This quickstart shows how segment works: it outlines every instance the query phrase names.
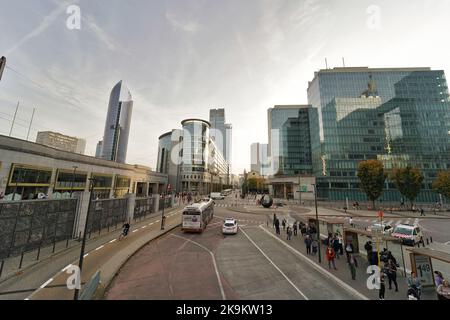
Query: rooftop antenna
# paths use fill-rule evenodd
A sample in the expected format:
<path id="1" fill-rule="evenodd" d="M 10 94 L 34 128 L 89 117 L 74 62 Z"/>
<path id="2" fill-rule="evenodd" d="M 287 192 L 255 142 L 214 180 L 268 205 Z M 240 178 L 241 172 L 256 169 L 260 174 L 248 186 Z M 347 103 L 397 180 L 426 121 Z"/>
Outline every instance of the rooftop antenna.
<path id="1" fill-rule="evenodd" d="M 328 69 L 328 67 L 327 58 L 325 58 L 326 69 Z"/>
<path id="2" fill-rule="evenodd" d="M 14 124 L 16 119 L 16 117 L 18 110 L 20 102 L 18 102 L 17 105 L 13 119 L 10 130 L 9 135 L 10 138 L 13 130 L 13 128 Z"/>
<path id="3" fill-rule="evenodd" d="M 345 69 L 345 61 L 344 57 L 342 57 L 343 66 Z"/>
<path id="4" fill-rule="evenodd" d="M 28 130 L 27 136 L 26 140 L 28 141 L 31 128 L 33 121 L 36 108 L 33 108 L 33 111 L 30 123 Z"/>

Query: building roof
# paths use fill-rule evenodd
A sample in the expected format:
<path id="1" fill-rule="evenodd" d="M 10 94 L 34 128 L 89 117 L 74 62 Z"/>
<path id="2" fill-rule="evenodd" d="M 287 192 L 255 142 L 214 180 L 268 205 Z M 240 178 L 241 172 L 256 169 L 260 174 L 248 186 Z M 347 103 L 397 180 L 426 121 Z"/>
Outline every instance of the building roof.
<path id="1" fill-rule="evenodd" d="M 182 126 L 183 125 L 187 122 L 193 121 L 206 123 L 209 126 L 211 126 L 211 123 L 208 121 L 202 119 L 190 118 L 191 119 L 186 119 L 181 122 Z"/>

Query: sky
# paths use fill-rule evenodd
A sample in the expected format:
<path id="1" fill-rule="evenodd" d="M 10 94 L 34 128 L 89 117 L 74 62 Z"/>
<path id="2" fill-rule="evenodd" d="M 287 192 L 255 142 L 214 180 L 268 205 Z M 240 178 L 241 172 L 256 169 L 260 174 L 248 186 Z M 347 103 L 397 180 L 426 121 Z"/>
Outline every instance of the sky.
<path id="1" fill-rule="evenodd" d="M 342 66 L 344 56 L 346 66 L 393 67 L 430 67 L 448 72 L 450 68 L 450 46 L 447 36 L 450 30 L 450 1 L 446 0 L 244 0 L 59 0 L 0 0 L 0 56 L 7 56 L 7 66 L 0 84 L 0 134 L 8 135 L 17 103 L 21 101 L 12 136 L 26 140 L 33 107 L 36 111 L 29 139 L 34 142 L 37 131 L 50 130 L 87 139 L 86 154 L 94 155 L 97 142 L 102 139 L 110 91 L 122 79 L 130 89 L 134 102 L 127 162 L 156 167 L 159 136 L 172 129 L 181 128 L 181 120 L 192 117 L 208 120 L 210 108 L 225 108 L 227 122 L 233 124 L 232 171 L 237 174 L 250 167 L 250 144 L 256 142 L 267 143 L 267 109 L 281 104 L 307 104 L 306 90 L 316 71 L 325 68 L 325 57 L 330 68 Z M 80 9 L 80 28 L 68 28 L 74 21 L 74 11 L 67 12 L 68 7 L 74 5 Z"/>

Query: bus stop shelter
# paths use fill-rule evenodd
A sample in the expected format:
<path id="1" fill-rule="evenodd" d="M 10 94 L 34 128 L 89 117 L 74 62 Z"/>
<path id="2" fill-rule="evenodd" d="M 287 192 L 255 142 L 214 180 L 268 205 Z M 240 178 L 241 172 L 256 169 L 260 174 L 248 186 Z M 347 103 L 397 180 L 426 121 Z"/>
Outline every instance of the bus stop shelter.
<path id="1" fill-rule="evenodd" d="M 340 220 L 331 218 L 327 218 L 319 217 L 319 221 L 320 235 L 322 238 L 327 239 L 330 233 L 334 235 L 335 234 L 343 235 L 344 223 Z M 315 216 L 307 216 L 306 219 L 308 224 L 311 225 L 317 226 L 317 220 Z"/>
<path id="2" fill-rule="evenodd" d="M 439 270 L 444 276 L 447 280 L 450 276 L 450 254 L 442 251 L 435 250 L 428 248 L 414 248 L 408 248 L 411 265 L 411 270 L 415 272 L 421 283 L 423 287 L 430 287 L 435 286 L 434 275 L 434 270 Z"/>

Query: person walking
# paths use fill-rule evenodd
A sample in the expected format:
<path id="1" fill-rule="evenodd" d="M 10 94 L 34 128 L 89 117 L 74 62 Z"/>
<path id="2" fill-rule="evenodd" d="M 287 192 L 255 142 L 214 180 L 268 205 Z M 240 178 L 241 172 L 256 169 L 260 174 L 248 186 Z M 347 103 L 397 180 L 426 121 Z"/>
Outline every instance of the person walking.
<path id="1" fill-rule="evenodd" d="M 337 234 L 335 234 L 332 240 L 332 245 L 336 255 L 337 260 L 338 259 L 341 258 L 338 256 L 340 256 L 339 252 L 340 248 L 339 240 L 337 236 Z"/>
<path id="2" fill-rule="evenodd" d="M 333 265 L 333 267 L 336 271 L 337 269 L 335 265 L 335 253 L 332 247 L 330 246 L 328 246 L 326 253 L 326 257 L 328 262 L 329 268 L 330 269 L 331 269 L 331 265 Z"/>
<path id="3" fill-rule="evenodd" d="M 351 253 L 349 257 L 348 264 L 350 269 L 352 280 L 356 280 L 356 274 L 357 262 L 356 257 L 352 254 Z"/>
<path id="4" fill-rule="evenodd" d="M 318 242 L 315 238 L 314 241 L 313 239 L 311 244 L 312 250 L 312 255 L 316 256 L 315 255 L 317 254 L 318 250 Z"/>
<path id="5" fill-rule="evenodd" d="M 395 287 L 395 292 L 398 292 L 397 275 L 397 268 L 394 262 L 390 259 L 389 260 L 386 266 L 387 276 L 388 276 L 389 290 L 393 289 L 392 288 L 392 283 L 394 283 Z"/>
<path id="6" fill-rule="evenodd" d="M 422 209 L 421 207 L 420 212 L 421 213 L 420 216 L 425 216 L 424 211 L 423 207 Z"/>
<path id="7" fill-rule="evenodd" d="M 276 234 L 279 235 L 280 235 L 280 223 L 278 218 L 275 218 L 275 224 Z"/>
<path id="8" fill-rule="evenodd" d="M 380 272 L 380 281 L 379 298 L 380 300 L 384 300 L 385 296 L 385 274 L 382 272 Z"/>
<path id="9" fill-rule="evenodd" d="M 339 233 L 338 235 L 339 249 L 339 253 L 342 257 L 344 253 L 343 250 L 344 252 L 343 247 L 344 247 L 343 244 L 343 238 Z"/>
<path id="10" fill-rule="evenodd" d="M 365 245 L 364 247 L 366 251 L 367 255 L 367 258 L 369 265 L 372 265 L 373 261 L 372 260 L 372 255 L 373 249 L 372 242 L 369 240 L 368 240 Z"/>
<path id="11" fill-rule="evenodd" d="M 282 223 L 283 231 L 285 231 L 286 225 L 286 220 L 284 219 L 283 218 Z"/>
<path id="12" fill-rule="evenodd" d="M 277 219 L 277 217 L 275 213 L 273 215 L 273 227 L 275 227 L 275 222 Z"/>
<path id="13" fill-rule="evenodd" d="M 297 225 L 297 221 L 296 221 L 293 226 L 293 232 L 294 236 L 297 236 L 297 230 L 298 226 Z"/>
<path id="14" fill-rule="evenodd" d="M 287 226 L 287 231 L 286 229 L 287 236 L 287 240 L 291 240 L 292 232 L 292 230 L 290 226 Z"/>
<path id="15" fill-rule="evenodd" d="M 442 284 L 444 279 L 442 273 L 439 271 L 434 271 L 435 277 L 434 276 L 435 282 L 436 287 L 437 287 Z"/>
<path id="16" fill-rule="evenodd" d="M 306 250 L 308 255 L 311 254 L 311 249 L 312 241 L 310 236 L 308 235 L 307 235 L 304 241 L 306 246 Z"/>
<path id="17" fill-rule="evenodd" d="M 347 258 L 347 262 L 349 262 L 350 254 L 353 254 L 354 250 L 353 244 L 351 242 L 347 242 L 345 246 L 345 249 Z"/>
<path id="18" fill-rule="evenodd" d="M 353 218 L 351 216 L 349 219 L 350 228 L 351 226 L 353 229 L 354 226 L 353 222 Z"/>

